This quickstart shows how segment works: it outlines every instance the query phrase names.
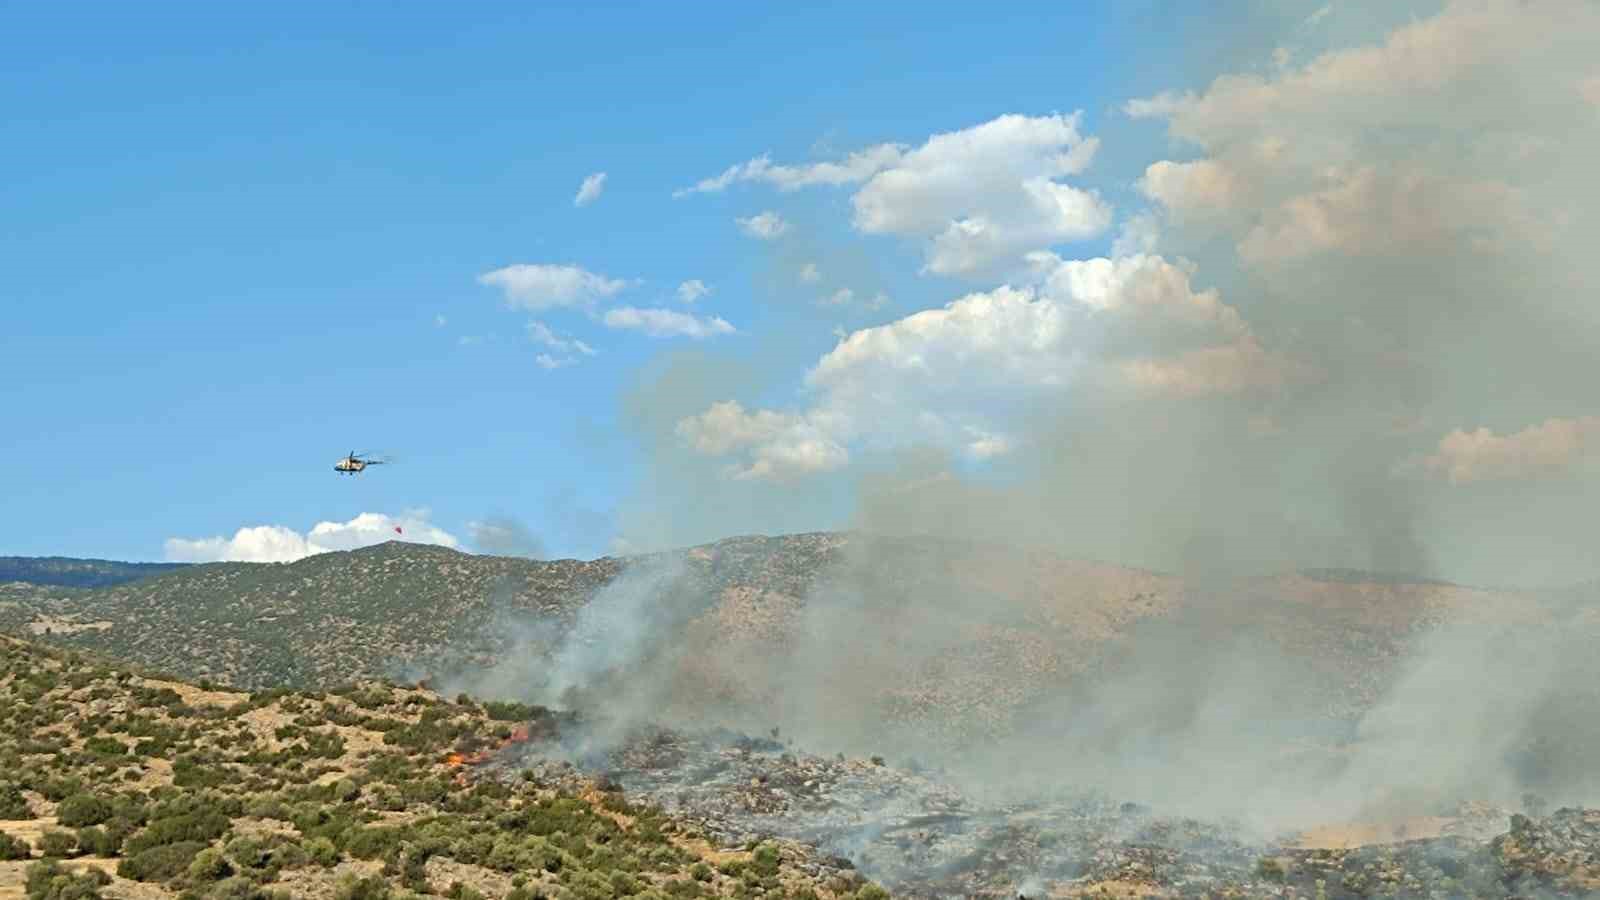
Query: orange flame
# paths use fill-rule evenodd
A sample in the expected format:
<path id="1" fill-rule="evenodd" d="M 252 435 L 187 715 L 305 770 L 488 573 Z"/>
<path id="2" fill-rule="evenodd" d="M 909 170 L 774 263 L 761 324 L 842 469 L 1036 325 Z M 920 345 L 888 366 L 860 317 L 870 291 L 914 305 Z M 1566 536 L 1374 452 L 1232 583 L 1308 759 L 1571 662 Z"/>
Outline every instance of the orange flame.
<path id="1" fill-rule="evenodd" d="M 445 760 L 446 764 L 452 768 L 460 767 L 466 760 L 462 754 L 453 752 L 446 756 Z"/>

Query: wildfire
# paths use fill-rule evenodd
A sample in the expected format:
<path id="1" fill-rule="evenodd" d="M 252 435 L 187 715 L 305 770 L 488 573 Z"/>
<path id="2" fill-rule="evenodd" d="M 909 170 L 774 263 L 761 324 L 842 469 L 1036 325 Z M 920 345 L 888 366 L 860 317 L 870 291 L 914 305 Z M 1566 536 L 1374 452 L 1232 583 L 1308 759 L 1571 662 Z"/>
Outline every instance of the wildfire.
<path id="1" fill-rule="evenodd" d="M 490 748 L 471 753 L 452 751 L 443 758 L 447 768 L 459 770 L 465 767 L 476 766 L 489 761 L 495 752 L 510 745 L 528 742 L 533 738 L 529 724 L 523 724 L 514 727 L 508 736 Z M 460 786 L 467 786 L 467 771 L 458 771 L 453 779 Z"/>

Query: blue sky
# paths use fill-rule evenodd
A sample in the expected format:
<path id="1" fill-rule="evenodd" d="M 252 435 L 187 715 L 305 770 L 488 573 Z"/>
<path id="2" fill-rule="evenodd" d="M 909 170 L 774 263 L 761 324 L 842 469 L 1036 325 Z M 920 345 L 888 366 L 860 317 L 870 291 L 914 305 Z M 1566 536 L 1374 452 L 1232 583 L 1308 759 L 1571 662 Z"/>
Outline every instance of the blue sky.
<path id="1" fill-rule="evenodd" d="M 896 4 L 0 4 L 4 265 L 0 267 L 0 554 L 281 559 L 404 535 L 472 549 L 586 556 L 742 534 L 861 525 L 1048 542 L 1085 556 L 1170 569 L 1207 546 L 1247 567 L 1347 565 L 1498 581 L 1593 573 L 1585 522 L 1600 480 L 1600 410 L 1592 407 L 1592 286 L 1600 281 L 1581 236 L 1600 199 L 1575 147 L 1600 146 L 1592 4 L 1527 7 L 1512 0 L 1105 2 L 906 7 Z M 342 479 L 331 467 L 349 449 L 392 454 L 394 465 Z"/>
<path id="2" fill-rule="evenodd" d="M 561 315 L 543 319 L 601 351 L 582 365 L 545 371 L 518 315 L 476 277 L 511 263 L 572 263 L 617 279 L 644 279 L 629 301 L 671 308 L 678 283 L 697 278 L 713 287 L 697 310 L 726 318 L 741 334 L 709 341 L 718 353 L 748 353 L 749 334 L 786 326 L 779 298 L 754 299 L 763 252 L 732 223 L 772 205 L 740 194 L 675 201 L 672 191 L 764 151 L 791 161 L 880 141 L 912 142 L 1009 112 L 1089 111 L 1105 102 L 1120 38 L 1106 7 L 1020 4 L 957 8 L 911 21 L 891 5 L 777 5 L 237 4 L 12 4 L 0 5 L 0 104 L 7 110 L 4 303 L 5 430 L 0 449 L 8 489 L 0 552 L 154 558 L 168 536 L 226 534 L 243 525 L 344 520 L 363 510 L 425 507 L 451 533 L 495 510 L 522 519 L 557 552 L 602 552 L 610 535 L 564 534 L 550 501 L 606 515 L 629 490 L 637 455 L 615 424 L 617 397 L 646 360 L 675 344 Z M 915 254 L 879 241 L 898 310 L 947 299 L 915 274 Z M 361 479 L 335 479 L 330 464 L 349 449 L 392 451 L 398 464 Z M 599 200 L 579 209 L 572 200 L 585 176 L 608 173 Z M 792 347 L 797 362 L 832 345 L 828 325 Z"/>

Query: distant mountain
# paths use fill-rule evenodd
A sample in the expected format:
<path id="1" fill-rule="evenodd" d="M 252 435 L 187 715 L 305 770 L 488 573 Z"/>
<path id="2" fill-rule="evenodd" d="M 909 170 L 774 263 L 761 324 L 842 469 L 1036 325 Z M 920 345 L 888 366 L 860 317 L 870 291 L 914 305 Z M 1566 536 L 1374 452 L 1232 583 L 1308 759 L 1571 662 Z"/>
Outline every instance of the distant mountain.
<path id="1" fill-rule="evenodd" d="M 63 557 L 19 557 L 0 557 L 0 583 L 21 582 L 38 585 L 86 588 L 95 588 L 123 584 L 185 567 L 186 563 L 137 563 Z"/>

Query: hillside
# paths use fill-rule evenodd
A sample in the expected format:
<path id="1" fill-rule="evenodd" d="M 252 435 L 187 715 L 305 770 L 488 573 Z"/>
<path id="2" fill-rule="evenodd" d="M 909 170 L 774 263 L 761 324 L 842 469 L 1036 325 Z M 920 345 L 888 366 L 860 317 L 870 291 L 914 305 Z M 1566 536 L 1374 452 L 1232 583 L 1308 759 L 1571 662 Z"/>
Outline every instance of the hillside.
<path id="1" fill-rule="evenodd" d="M 397 542 L 283 564 L 208 563 L 93 591 L 13 584 L 0 588 L 0 630 L 100 652 L 173 674 L 246 688 L 286 686 L 325 689 L 359 677 L 434 678 L 454 690 L 522 699 L 610 702 L 608 693 L 648 682 L 653 709 L 676 720 L 702 719 L 764 730 L 777 723 L 847 749 L 931 740 L 964 745 L 1010 733 L 1070 692 L 1151 669 L 1151 649 L 1177 644 L 1194 671 L 1231 664 L 1241 643 L 1280 662 L 1296 682 L 1297 705 L 1348 720 L 1378 700 L 1416 640 L 1441 622 L 1466 614 L 1537 615 L 1537 605 L 1526 597 L 1395 578 L 1366 581 L 1349 572 L 1284 575 L 1200 591 L 1173 576 L 988 545 L 841 534 L 746 537 L 650 557 L 534 562 Z"/>
<path id="2" fill-rule="evenodd" d="M 150 678 L 14 639 L 0 641 L 0 897 L 385 898 L 426 894 L 471 897 L 663 898 L 667 897 L 880 898 L 885 894 L 849 870 L 832 867 L 793 843 L 753 843 L 746 848 L 716 849 L 694 829 L 593 780 L 569 777 L 559 786 L 528 774 L 501 782 L 474 779 L 460 757 L 507 743 L 521 731 L 556 721 L 541 710 L 450 702 L 432 692 L 368 683 L 341 694 L 235 693 Z"/>
<path id="3" fill-rule="evenodd" d="M 0 557 L 0 583 L 17 582 L 48 586 L 90 588 L 121 584 L 183 568 L 187 563 L 135 563 L 63 557 L 10 557 Z"/>
<path id="4" fill-rule="evenodd" d="M 1422 819 L 1321 830 L 1278 842 L 1251 840 L 1232 827 L 1161 815 L 1147 808 L 1088 796 L 1002 804 L 966 794 L 934 773 L 899 770 L 876 759 L 819 758 L 768 738 L 644 727 L 605 741 L 606 723 L 521 705 L 451 701 L 428 690 L 368 682 L 337 693 L 235 692 L 155 678 L 28 642 L 0 640 L 0 897 L 257 900 L 281 897 L 371 900 L 412 897 L 608 900 L 725 896 L 754 900 L 881 900 L 889 896 L 926 897 L 1434 896 L 1484 898 L 1589 896 L 1600 884 L 1600 811 L 1571 808 L 1533 817 L 1466 805 Z"/>

